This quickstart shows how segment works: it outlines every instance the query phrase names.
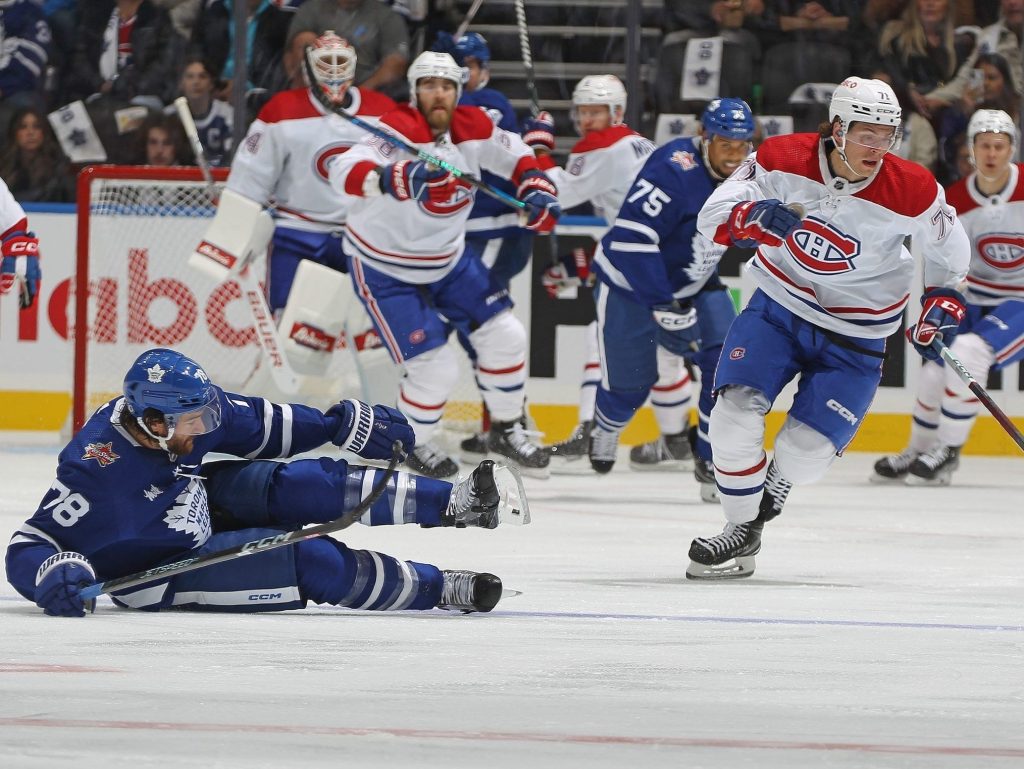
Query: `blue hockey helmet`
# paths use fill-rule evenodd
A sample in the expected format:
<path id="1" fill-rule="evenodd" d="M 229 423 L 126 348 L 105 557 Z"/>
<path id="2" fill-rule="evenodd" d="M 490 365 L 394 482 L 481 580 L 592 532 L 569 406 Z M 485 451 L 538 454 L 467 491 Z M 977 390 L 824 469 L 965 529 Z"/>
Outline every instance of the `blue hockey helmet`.
<path id="1" fill-rule="evenodd" d="M 217 390 L 204 370 L 195 361 L 179 352 L 162 347 L 145 351 L 132 365 L 124 378 L 123 391 L 129 411 L 151 437 L 169 439 L 177 431 L 184 435 L 201 435 L 216 429 L 221 424 L 221 408 Z M 168 436 L 155 436 L 142 419 L 147 409 L 154 409 L 162 415 L 168 432 Z"/>
<path id="2" fill-rule="evenodd" d="M 755 132 L 755 122 L 750 108 L 744 100 L 733 98 L 719 98 L 711 101 L 704 110 L 701 120 L 705 136 L 717 135 L 730 140 L 750 141 L 753 137 Z"/>
<path id="3" fill-rule="evenodd" d="M 462 66 L 466 66 L 466 57 L 474 57 L 482 68 L 488 68 L 491 54 L 486 40 L 480 33 L 470 32 L 465 34 L 456 41 L 454 59 Z"/>

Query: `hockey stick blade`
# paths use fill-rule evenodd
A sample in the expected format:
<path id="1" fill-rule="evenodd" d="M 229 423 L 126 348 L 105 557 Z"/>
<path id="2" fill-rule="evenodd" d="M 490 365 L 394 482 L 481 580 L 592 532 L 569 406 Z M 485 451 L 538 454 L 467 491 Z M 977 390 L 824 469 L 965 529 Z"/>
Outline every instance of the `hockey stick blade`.
<path id="1" fill-rule="evenodd" d="M 499 463 L 494 466 L 494 478 L 499 491 L 500 498 L 499 507 L 499 519 L 502 524 L 525 525 L 531 523 L 531 516 L 525 488 L 518 468 Z"/>
<path id="2" fill-rule="evenodd" d="M 281 532 L 280 534 L 251 541 L 238 546 L 199 556 L 184 559 L 125 576 L 88 585 L 81 589 L 80 596 L 85 600 L 91 600 L 105 593 L 134 587 L 161 579 L 174 576 L 215 564 L 259 553 L 311 539 L 342 530 L 354 524 L 383 494 L 398 465 L 405 457 L 402 445 L 396 441 L 392 447 L 392 457 L 382 477 L 363 501 L 337 519 L 310 527 Z"/>

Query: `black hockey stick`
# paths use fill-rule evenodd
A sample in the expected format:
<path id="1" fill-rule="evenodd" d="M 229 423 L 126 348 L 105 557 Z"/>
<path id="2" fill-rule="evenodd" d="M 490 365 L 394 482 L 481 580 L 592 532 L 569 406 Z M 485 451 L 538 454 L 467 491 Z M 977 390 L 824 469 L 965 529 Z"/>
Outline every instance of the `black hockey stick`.
<path id="1" fill-rule="evenodd" d="M 521 57 L 526 73 L 526 81 L 531 103 L 530 108 L 532 117 L 536 117 L 540 113 L 539 98 L 536 83 L 525 10 L 525 0 L 515 0 L 514 7 L 518 29 Z"/>
<path id="2" fill-rule="evenodd" d="M 946 345 L 937 337 L 932 340 L 932 345 L 940 354 L 942 358 L 957 374 L 960 378 L 978 398 L 1019 447 L 1024 451 L 1024 436 L 1003 410 L 996 404 L 988 393 L 974 378 L 964 365 Z"/>
<path id="3" fill-rule="evenodd" d="M 474 1 L 453 36 L 453 39 L 457 42 L 466 32 L 476 14 L 483 2 L 483 0 L 474 0 Z"/>
<path id="4" fill-rule="evenodd" d="M 293 544 L 342 530 L 354 524 L 383 494 L 398 465 L 405 457 L 402 444 L 396 440 L 392 447 L 392 456 L 383 476 L 376 484 L 367 498 L 337 519 L 310 527 L 291 530 L 204 555 L 185 559 L 121 577 L 92 584 L 81 589 L 80 596 L 85 600 L 91 600 L 102 594 L 133 587 L 167 577 L 171 577 L 208 566 Z"/>
<path id="5" fill-rule="evenodd" d="M 446 161 L 430 154 L 383 129 L 347 112 L 339 106 L 333 104 L 317 85 L 309 54 L 311 47 L 307 46 L 303 59 L 303 64 L 311 90 L 318 101 L 325 109 L 336 114 L 362 129 L 402 149 L 429 164 L 449 172 L 452 176 L 461 179 L 491 196 L 518 210 L 527 209 L 527 204 L 452 165 Z"/>

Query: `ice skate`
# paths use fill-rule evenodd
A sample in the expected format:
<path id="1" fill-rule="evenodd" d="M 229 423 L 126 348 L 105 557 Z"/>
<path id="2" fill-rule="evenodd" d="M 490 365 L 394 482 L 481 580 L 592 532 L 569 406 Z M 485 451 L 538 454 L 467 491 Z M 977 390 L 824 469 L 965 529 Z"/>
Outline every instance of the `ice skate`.
<path id="1" fill-rule="evenodd" d="M 686 571 L 686 579 L 701 580 L 723 580 L 747 578 L 754 573 L 755 563 L 754 556 L 759 552 L 764 523 L 760 515 L 755 520 L 739 524 L 727 522 L 722 533 L 711 537 L 693 539 L 689 551 L 691 562 Z"/>
<path id="2" fill-rule="evenodd" d="M 547 453 L 530 439 L 520 420 L 509 422 L 493 422 L 488 437 L 488 447 L 489 451 L 502 456 L 519 467 L 522 473 L 534 477 L 549 478 L 548 466 L 550 459 Z"/>
<path id="3" fill-rule="evenodd" d="M 497 465 L 491 460 L 484 460 L 469 477 L 454 486 L 447 510 L 441 515 L 441 526 L 470 527 L 495 528 L 501 523 L 526 524 L 530 522 L 530 513 L 524 487 L 515 469 L 504 465 Z"/>
<path id="4" fill-rule="evenodd" d="M 573 432 L 566 440 L 544 448 L 550 459 L 550 472 L 557 474 L 591 473 L 591 469 L 588 459 L 588 446 L 592 425 L 592 421 L 585 421 L 576 426 Z"/>
<path id="5" fill-rule="evenodd" d="M 455 479 L 459 472 L 458 464 L 443 452 L 429 443 L 416 444 L 413 451 L 406 457 L 405 464 L 409 471 L 432 478 L 447 480 Z"/>
<path id="6" fill-rule="evenodd" d="M 616 461 L 620 431 L 609 431 L 597 426 L 592 429 L 589 439 L 588 452 L 591 467 L 599 474 L 606 474 L 611 471 Z"/>
<path id="7" fill-rule="evenodd" d="M 704 459 L 698 456 L 694 456 L 694 476 L 700 487 L 700 493 L 702 501 L 709 503 L 718 503 L 720 500 L 717 485 L 715 478 L 713 462 Z"/>
<path id="8" fill-rule="evenodd" d="M 633 447 L 630 452 L 630 467 L 635 470 L 642 471 L 686 471 L 694 468 L 694 460 L 693 453 L 686 431 L 678 434 L 658 436 L 657 440 Z"/>
<path id="9" fill-rule="evenodd" d="M 460 442 L 460 451 L 464 454 L 484 456 L 488 456 L 487 434 L 483 432 L 479 432 L 474 434 Z"/>
<path id="10" fill-rule="evenodd" d="M 438 608 L 467 613 L 492 611 L 502 597 L 502 581 L 494 574 L 460 570 L 442 570 L 444 582 Z"/>
<path id="11" fill-rule="evenodd" d="M 878 460 L 874 465 L 874 471 L 869 480 L 873 483 L 884 484 L 904 481 L 911 466 L 922 453 L 908 447 L 898 454 L 884 457 Z"/>
<path id="12" fill-rule="evenodd" d="M 915 486 L 944 486 L 950 484 L 952 473 L 959 468 L 960 447 L 938 445 L 918 456 L 910 466 L 905 477 L 905 484 Z"/>

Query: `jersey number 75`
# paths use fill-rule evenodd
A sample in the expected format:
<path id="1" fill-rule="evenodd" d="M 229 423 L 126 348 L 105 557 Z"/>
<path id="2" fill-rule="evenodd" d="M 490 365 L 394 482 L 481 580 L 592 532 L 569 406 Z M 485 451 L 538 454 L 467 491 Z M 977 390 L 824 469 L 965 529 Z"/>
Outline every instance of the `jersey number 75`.
<path id="1" fill-rule="evenodd" d="M 662 190 L 645 179 L 640 178 L 635 181 L 634 190 L 627 199 L 628 203 L 633 203 L 641 199 L 646 198 L 640 207 L 648 215 L 652 217 L 659 215 L 663 208 L 664 204 L 671 202 L 671 197 Z"/>

